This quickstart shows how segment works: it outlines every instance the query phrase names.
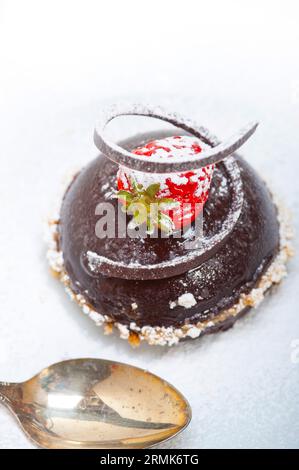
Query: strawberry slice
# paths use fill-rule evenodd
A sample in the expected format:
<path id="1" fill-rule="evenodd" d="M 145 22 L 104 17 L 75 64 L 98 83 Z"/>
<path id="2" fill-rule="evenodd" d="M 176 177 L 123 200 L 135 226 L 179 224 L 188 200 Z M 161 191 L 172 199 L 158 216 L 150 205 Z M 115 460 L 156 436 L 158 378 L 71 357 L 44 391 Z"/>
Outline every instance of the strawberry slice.
<path id="1" fill-rule="evenodd" d="M 137 225 L 146 222 L 150 231 L 153 224 L 166 231 L 171 232 L 177 229 L 182 229 L 191 224 L 201 212 L 207 199 L 214 169 L 214 165 L 209 165 L 200 169 L 176 174 L 160 174 L 144 173 L 120 167 L 117 176 L 118 196 L 124 205 L 124 210 L 132 215 Z M 142 146 L 135 149 L 132 153 L 149 157 L 153 156 L 163 158 L 178 158 L 193 155 L 196 159 L 206 146 L 198 139 L 188 136 L 175 136 L 151 141 Z M 149 221 L 150 209 L 151 204 L 157 204 L 158 212 L 154 221 Z M 133 210 L 138 202 L 144 204 L 143 218 L 137 210 Z"/>

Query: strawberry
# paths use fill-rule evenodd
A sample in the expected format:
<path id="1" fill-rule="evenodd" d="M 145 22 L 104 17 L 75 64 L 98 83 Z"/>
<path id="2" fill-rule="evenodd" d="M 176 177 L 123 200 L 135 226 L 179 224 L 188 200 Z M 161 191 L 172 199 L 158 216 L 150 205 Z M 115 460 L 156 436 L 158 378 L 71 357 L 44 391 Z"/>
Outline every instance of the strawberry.
<path id="1" fill-rule="evenodd" d="M 147 229 L 151 232 L 156 225 L 162 230 L 170 233 L 177 229 L 181 230 L 192 223 L 202 210 L 208 196 L 214 165 L 209 165 L 197 170 L 184 172 L 179 174 L 161 174 L 145 173 L 120 167 L 117 175 L 118 197 L 124 205 L 124 211 L 133 216 L 133 224 L 147 223 Z M 205 146 L 201 141 L 189 136 L 175 136 L 151 141 L 136 149 L 131 152 L 139 155 L 151 157 L 153 155 L 157 157 L 178 158 L 185 155 L 192 155 L 196 158 Z M 149 217 L 151 204 L 155 204 L 154 216 Z M 137 205 L 140 203 L 144 205 L 144 210 L 140 211 Z"/>

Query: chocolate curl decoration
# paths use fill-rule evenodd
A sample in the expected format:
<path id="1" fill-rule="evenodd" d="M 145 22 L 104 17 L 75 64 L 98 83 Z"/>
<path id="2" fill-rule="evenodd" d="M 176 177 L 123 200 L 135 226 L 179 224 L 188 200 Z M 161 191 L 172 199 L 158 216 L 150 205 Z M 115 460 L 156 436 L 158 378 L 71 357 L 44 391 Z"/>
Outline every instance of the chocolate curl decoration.
<path id="1" fill-rule="evenodd" d="M 237 161 L 232 156 L 222 161 L 231 183 L 231 205 L 225 220 L 223 220 L 221 228 L 217 233 L 200 241 L 199 247 L 194 249 L 190 249 L 188 253 L 184 255 L 178 256 L 174 259 L 158 263 L 142 265 L 143 264 L 126 264 L 121 261 L 115 261 L 93 252 L 89 251 L 82 256 L 81 261 L 83 267 L 89 275 L 96 277 L 101 275 L 131 280 L 152 280 L 166 278 L 173 276 L 179 275 L 191 269 L 195 269 L 202 263 L 207 260 L 213 251 L 219 248 L 225 241 L 237 222 L 240 216 L 243 204 L 243 196 L 242 181 Z"/>
<path id="2" fill-rule="evenodd" d="M 243 196 L 242 181 L 238 164 L 233 154 L 256 130 L 258 123 L 251 124 L 237 133 L 234 137 L 222 144 L 205 128 L 175 113 L 169 113 L 159 107 L 144 106 L 139 104 L 133 105 L 123 104 L 107 108 L 102 114 L 94 133 L 94 141 L 99 150 L 110 159 L 116 163 L 134 170 L 153 173 L 172 173 L 193 170 L 222 161 L 231 183 L 231 205 L 219 232 L 202 240 L 198 248 L 192 249 L 186 255 L 178 256 L 173 260 L 147 265 L 125 264 L 120 261 L 116 261 L 89 251 L 83 254 L 81 261 L 88 274 L 92 276 L 102 275 L 116 278 L 141 280 L 160 279 L 178 275 L 197 267 L 208 258 L 211 252 L 223 244 L 228 236 L 232 231 L 240 216 L 243 204 Z M 117 117 L 128 115 L 146 116 L 160 119 L 180 128 L 209 145 L 210 149 L 201 152 L 198 157 L 194 156 L 182 157 L 178 159 L 170 158 L 150 158 L 134 154 L 109 141 L 105 136 L 105 128 L 108 123 Z"/>
<path id="3" fill-rule="evenodd" d="M 94 133 L 94 142 L 98 149 L 111 160 L 120 165 L 137 171 L 155 173 L 175 173 L 198 169 L 213 164 L 217 163 L 232 154 L 244 144 L 256 130 L 258 123 L 256 122 L 249 124 L 224 143 L 220 143 L 214 138 L 210 134 L 208 130 L 186 118 L 180 116 L 176 113 L 171 113 L 166 111 L 159 107 L 155 107 L 138 104 L 132 105 L 124 104 L 122 105 L 112 106 L 103 111 Z M 108 140 L 105 135 L 105 129 L 108 123 L 117 117 L 129 115 L 144 116 L 160 119 L 180 128 L 211 146 L 211 148 L 200 153 L 197 158 L 193 156 L 183 156 L 179 159 L 169 158 L 158 158 L 154 156 L 149 159 L 148 157 L 134 154 L 122 148 L 118 145 Z"/>

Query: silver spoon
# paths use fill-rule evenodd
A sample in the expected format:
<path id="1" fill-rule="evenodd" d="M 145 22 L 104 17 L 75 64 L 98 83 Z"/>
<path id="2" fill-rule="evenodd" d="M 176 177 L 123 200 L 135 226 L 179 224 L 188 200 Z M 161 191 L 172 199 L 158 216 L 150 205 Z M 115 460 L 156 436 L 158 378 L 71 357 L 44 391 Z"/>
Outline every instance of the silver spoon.
<path id="1" fill-rule="evenodd" d="M 75 359 L 58 363 L 48 367 L 32 378 L 22 383 L 8 383 L 0 382 L 0 399 L 12 412 L 29 438 L 40 447 L 49 448 L 123 448 L 146 448 L 166 440 L 178 434 L 188 425 L 191 419 L 191 409 L 185 398 L 171 385 L 162 379 L 144 370 L 126 364 L 100 359 Z"/>

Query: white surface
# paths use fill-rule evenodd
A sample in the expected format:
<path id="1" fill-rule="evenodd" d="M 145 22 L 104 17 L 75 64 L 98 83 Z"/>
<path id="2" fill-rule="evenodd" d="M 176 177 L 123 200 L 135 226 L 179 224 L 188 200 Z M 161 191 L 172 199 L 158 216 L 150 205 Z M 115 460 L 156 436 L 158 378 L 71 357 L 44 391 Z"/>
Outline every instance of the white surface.
<path id="1" fill-rule="evenodd" d="M 145 347 L 135 350 L 116 337 L 106 337 L 70 302 L 59 283 L 50 277 L 45 259 L 42 224 L 55 198 L 63 177 L 71 169 L 87 162 L 97 153 L 92 142 L 93 126 L 102 103 L 124 96 L 165 103 L 200 120 L 219 135 L 225 137 L 250 119 L 260 119 L 261 127 L 244 149 L 244 154 L 260 172 L 264 174 L 293 210 L 295 222 L 298 228 L 298 122 L 299 118 L 298 1 L 254 1 L 120 2 L 64 1 L 32 2 L 0 1 L 0 127 L 1 131 L 0 240 L 0 320 L 0 376 L 2 380 L 15 381 L 26 379 L 45 366 L 63 359 L 88 356 L 121 360 L 146 368 L 166 378 L 186 394 L 193 409 L 193 420 L 189 428 L 168 446 L 189 448 L 224 447 L 299 447 L 299 354 L 294 347 L 299 344 L 298 289 L 299 271 L 296 257 L 290 264 L 290 274 L 277 293 L 266 300 L 257 312 L 238 322 L 233 330 L 169 349 Z M 5 408 L 0 410 L 0 448 L 27 448 L 31 446 Z"/>

